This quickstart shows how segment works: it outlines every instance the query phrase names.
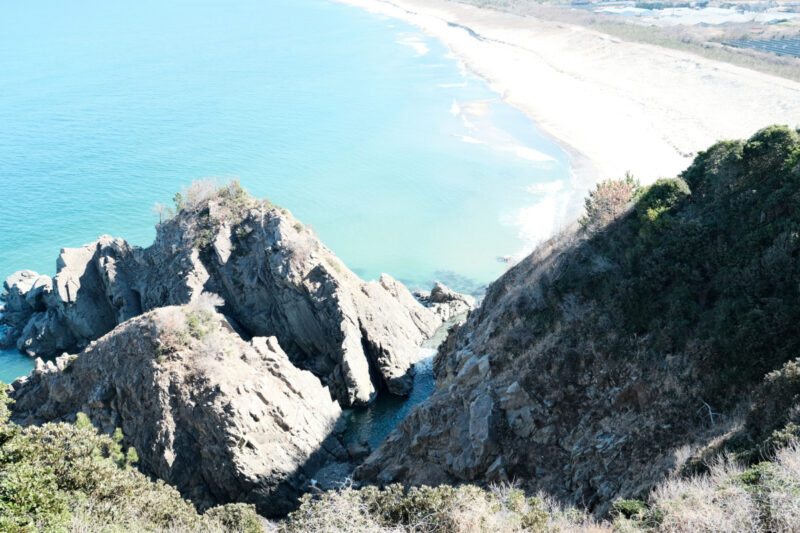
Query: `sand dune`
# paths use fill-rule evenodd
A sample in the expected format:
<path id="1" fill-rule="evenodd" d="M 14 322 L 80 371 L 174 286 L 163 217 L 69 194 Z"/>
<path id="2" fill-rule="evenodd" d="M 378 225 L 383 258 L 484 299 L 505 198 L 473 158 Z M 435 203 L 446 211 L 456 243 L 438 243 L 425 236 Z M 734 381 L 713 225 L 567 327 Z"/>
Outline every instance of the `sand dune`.
<path id="1" fill-rule="evenodd" d="M 663 176 L 674 176 L 688 165 L 694 154 L 720 139 L 748 137 L 759 128 L 774 123 L 800 126 L 800 83 L 678 51 L 640 43 L 626 42 L 588 29 L 478 8 L 445 0 L 339 0 L 381 14 L 406 20 L 442 41 L 471 70 L 488 81 L 509 103 L 521 109 L 572 152 L 574 170 L 583 183 L 607 177 L 620 177 L 629 170 L 646 183 Z"/>

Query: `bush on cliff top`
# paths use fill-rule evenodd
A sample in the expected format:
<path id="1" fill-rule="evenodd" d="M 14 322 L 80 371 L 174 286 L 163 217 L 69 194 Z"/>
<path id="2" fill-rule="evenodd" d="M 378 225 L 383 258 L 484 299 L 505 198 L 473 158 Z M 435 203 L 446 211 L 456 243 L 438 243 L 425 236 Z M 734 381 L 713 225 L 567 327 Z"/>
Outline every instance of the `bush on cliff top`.
<path id="1" fill-rule="evenodd" d="M 80 414 L 74 424 L 54 423 L 22 428 L 8 421 L 6 386 L 0 383 L 0 532 L 74 531 L 86 532 L 171 531 L 236 531 L 255 533 L 262 530 L 261 523 L 252 506 L 230 505 L 214 508 L 201 517 L 191 503 L 183 499 L 177 490 L 161 481 L 154 482 L 130 466 L 136 461 L 136 452 L 131 448 L 124 452 L 120 444 L 123 435 L 118 431 L 112 436 L 99 434 L 85 415 Z"/>
<path id="2" fill-rule="evenodd" d="M 606 180 L 596 185 L 595 191 L 589 191 L 589 195 L 585 200 L 585 216 L 579 222 L 585 229 L 592 230 L 601 229 L 624 214 L 629 206 L 630 202 L 636 198 L 641 188 L 640 183 L 628 172 L 623 180 Z"/>

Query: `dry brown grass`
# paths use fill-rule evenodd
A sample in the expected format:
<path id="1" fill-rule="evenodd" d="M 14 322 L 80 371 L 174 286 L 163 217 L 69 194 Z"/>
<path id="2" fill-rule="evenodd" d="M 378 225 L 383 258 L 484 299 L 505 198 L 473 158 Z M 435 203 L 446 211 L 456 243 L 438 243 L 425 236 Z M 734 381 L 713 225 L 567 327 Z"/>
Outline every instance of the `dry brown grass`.
<path id="1" fill-rule="evenodd" d="M 618 517 L 614 524 L 615 530 L 628 532 L 645 531 L 672 533 L 706 532 L 711 533 L 766 532 L 773 533 L 800 533 L 800 445 L 794 443 L 778 451 L 773 461 L 761 463 L 748 468 L 722 457 L 711 465 L 708 473 L 687 478 L 674 477 L 663 482 L 652 492 L 649 501 L 649 509 L 629 519 Z"/>

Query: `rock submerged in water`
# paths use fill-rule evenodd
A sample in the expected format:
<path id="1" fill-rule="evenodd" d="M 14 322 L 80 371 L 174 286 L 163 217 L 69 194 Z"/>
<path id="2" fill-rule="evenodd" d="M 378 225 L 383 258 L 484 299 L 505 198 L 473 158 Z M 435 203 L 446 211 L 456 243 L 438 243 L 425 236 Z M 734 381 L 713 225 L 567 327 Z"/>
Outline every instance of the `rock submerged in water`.
<path id="1" fill-rule="evenodd" d="M 450 289 L 438 281 L 430 292 L 418 291 L 414 291 L 414 296 L 424 305 L 441 317 L 443 322 L 447 322 L 460 315 L 464 315 L 474 308 L 476 304 L 476 299 L 472 296 L 458 293 Z"/>
<path id="2" fill-rule="evenodd" d="M 254 503 L 262 514 L 276 516 L 289 512 L 319 470 L 346 463 L 350 459 L 339 438 L 341 409 L 313 374 L 295 367 L 274 338 L 255 337 L 248 343 L 231 331 L 224 316 L 192 303 L 181 307 L 164 307 L 126 321 L 76 355 L 65 355 L 45 364 L 39 358 L 32 374 L 13 383 L 14 421 L 24 424 L 74 420 L 77 412 L 86 413 L 97 427 L 108 433 L 121 427 L 128 445 L 138 449 L 140 469 L 175 485 L 184 495 L 202 507 L 232 501 Z"/>
<path id="3" fill-rule="evenodd" d="M 5 282 L 6 313 L 2 320 L 9 326 L 4 341 L 31 355 L 50 355 L 64 351 L 75 352 L 132 317 L 160 307 L 189 304 L 205 291 L 220 295 L 224 301 L 223 311 L 234 329 L 245 338 L 275 336 L 294 363 L 318 376 L 342 406 L 367 405 L 382 388 L 396 395 L 408 395 L 413 383 L 412 362 L 420 344 L 450 317 L 467 311 L 475 303 L 438 285 L 423 306 L 402 284 L 384 274 L 379 281 L 364 282 L 351 272 L 313 233 L 282 208 L 254 199 L 232 184 L 182 210 L 173 218 L 158 225 L 155 243 L 146 249 L 130 246 L 124 240 L 103 236 L 94 243 L 75 249 L 63 249 L 58 262 L 58 273 L 52 280 L 29 271 L 14 274 Z"/>

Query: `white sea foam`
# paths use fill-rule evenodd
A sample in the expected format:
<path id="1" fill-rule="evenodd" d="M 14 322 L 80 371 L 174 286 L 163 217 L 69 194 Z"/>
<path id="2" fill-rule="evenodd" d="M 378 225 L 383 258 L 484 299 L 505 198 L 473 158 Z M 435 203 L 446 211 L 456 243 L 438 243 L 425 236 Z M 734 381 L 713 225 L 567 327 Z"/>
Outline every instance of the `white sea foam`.
<path id="1" fill-rule="evenodd" d="M 400 44 L 411 47 L 415 50 L 418 57 L 426 55 L 429 51 L 429 49 L 425 42 L 418 36 L 409 36 L 397 41 Z"/>
<path id="2" fill-rule="evenodd" d="M 461 117 L 463 125 L 469 129 L 477 129 L 476 125 L 470 121 L 462 114 Z"/>
<path id="3" fill-rule="evenodd" d="M 514 264 L 526 256 L 544 241 L 559 231 L 570 218 L 570 199 L 574 191 L 567 189 L 563 180 L 555 180 L 550 182 L 532 184 L 526 188 L 527 192 L 537 195 L 539 199 L 530 205 L 519 209 L 514 212 L 501 217 L 501 223 L 517 227 L 520 240 L 524 243 L 520 250 L 510 256 L 509 264 Z"/>
<path id="4" fill-rule="evenodd" d="M 509 148 L 512 151 L 519 157 L 530 161 L 539 162 L 543 162 L 554 161 L 554 158 L 537 150 L 521 145 Z"/>
<path id="5" fill-rule="evenodd" d="M 473 144 L 482 144 L 491 146 L 495 150 L 511 153 L 518 157 L 537 164 L 553 162 L 555 158 L 540 151 L 523 144 L 510 134 L 492 124 L 491 115 L 491 100 L 478 100 L 460 104 L 454 100 L 450 109 L 450 113 L 455 116 L 460 116 L 464 127 L 470 130 L 470 134 L 460 136 L 462 141 Z"/>
<path id="6" fill-rule="evenodd" d="M 416 358 L 413 362 L 415 365 L 424 366 L 432 365 L 433 359 L 437 352 L 437 349 L 434 348 L 420 347 L 416 356 Z"/>
<path id="7" fill-rule="evenodd" d="M 490 102 L 486 100 L 477 100 L 469 103 L 463 106 L 465 112 L 473 116 L 480 117 L 488 116 L 490 112 Z"/>
<path id="8" fill-rule="evenodd" d="M 539 201 L 532 205 L 519 210 L 516 216 L 515 224 L 519 229 L 519 237 L 525 244 L 522 250 L 513 255 L 520 259 L 528 254 L 538 245 L 556 233 L 566 219 L 566 208 L 567 202 L 563 192 L 558 193 L 549 194 Z"/>
<path id="9" fill-rule="evenodd" d="M 540 195 L 543 194 L 553 194 L 563 189 L 564 184 L 563 180 L 557 180 L 549 182 L 537 183 L 530 185 L 526 189 L 526 191 L 532 194 Z"/>

